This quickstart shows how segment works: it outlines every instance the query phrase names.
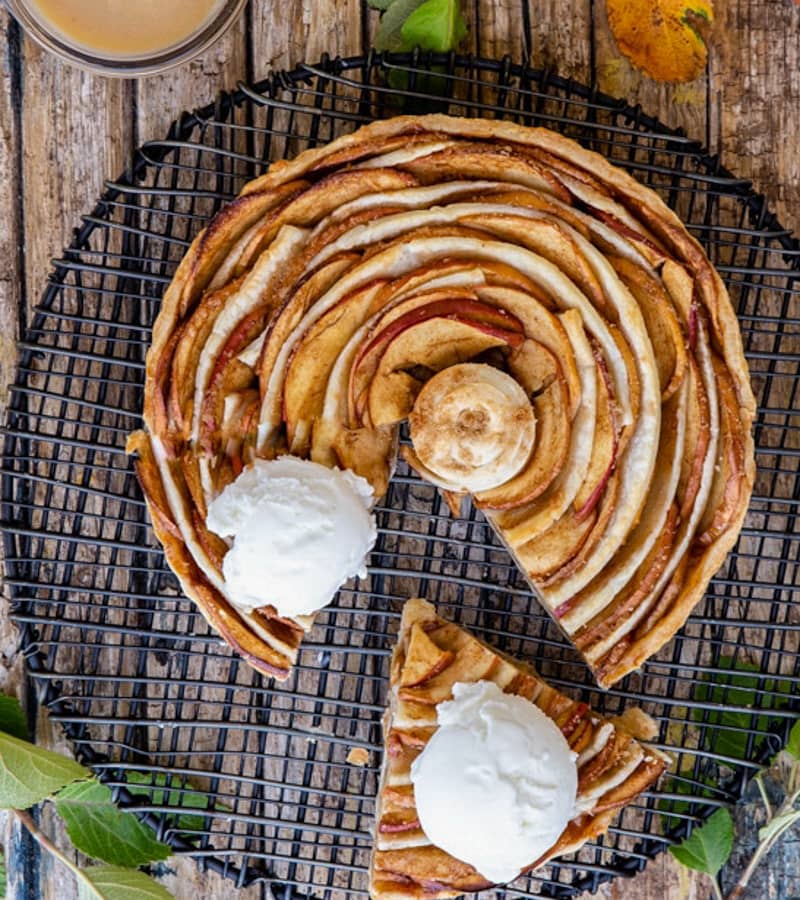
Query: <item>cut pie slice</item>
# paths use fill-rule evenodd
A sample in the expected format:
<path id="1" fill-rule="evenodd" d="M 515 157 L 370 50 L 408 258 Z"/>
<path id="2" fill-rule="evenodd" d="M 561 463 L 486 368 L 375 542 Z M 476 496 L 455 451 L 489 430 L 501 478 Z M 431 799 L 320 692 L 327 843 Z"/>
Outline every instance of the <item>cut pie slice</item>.
<path id="1" fill-rule="evenodd" d="M 404 607 L 399 638 L 392 657 L 389 706 L 384 719 L 385 752 L 376 813 L 375 840 L 370 870 L 370 894 L 373 900 L 422 900 L 451 897 L 493 886 L 471 866 L 429 842 L 418 819 L 410 768 L 438 728 L 436 704 L 452 699 L 454 684 L 489 680 L 506 693 L 518 695 L 532 702 L 558 726 L 577 758 L 578 779 L 576 813 L 553 846 L 524 870 L 531 871 L 556 856 L 578 850 L 585 842 L 604 833 L 619 810 L 656 782 L 670 761 L 665 754 L 637 740 L 654 737 L 655 724 L 640 709 L 630 709 L 620 719 L 604 719 L 585 704 L 573 700 L 546 684 L 530 666 L 510 659 L 478 640 L 460 627 L 439 617 L 430 602 L 413 598 Z"/>

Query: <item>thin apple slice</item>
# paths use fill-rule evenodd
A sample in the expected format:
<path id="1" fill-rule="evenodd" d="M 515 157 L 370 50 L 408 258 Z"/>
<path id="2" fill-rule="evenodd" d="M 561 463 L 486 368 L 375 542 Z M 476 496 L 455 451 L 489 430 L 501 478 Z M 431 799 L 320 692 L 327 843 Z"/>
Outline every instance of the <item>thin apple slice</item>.
<path id="1" fill-rule="evenodd" d="M 642 312 L 647 330 L 654 348 L 662 394 L 662 402 L 666 402 L 680 386 L 686 373 L 687 357 L 683 334 L 672 302 L 660 280 L 628 260 L 612 256 L 609 260 L 617 273 L 637 301 Z"/>
<path id="2" fill-rule="evenodd" d="M 234 375 L 243 370 L 246 374 L 246 384 L 250 384 L 253 380 L 252 370 L 241 365 L 237 358 L 242 349 L 251 343 L 254 338 L 264 330 L 269 313 L 269 308 L 260 308 L 244 316 L 238 323 L 221 346 L 206 377 L 206 390 L 200 401 L 200 409 L 193 412 L 193 419 L 199 422 L 196 431 L 197 446 L 208 455 L 215 455 L 220 437 L 220 427 L 224 406 L 225 388 L 230 370 L 234 369 Z"/>
<path id="3" fill-rule="evenodd" d="M 588 472 L 573 502 L 574 509 L 579 518 L 586 516 L 598 502 L 616 464 L 618 452 L 618 436 L 611 392 L 611 382 L 599 353 L 596 380 L 597 414 L 592 451 Z"/>
<path id="4" fill-rule="evenodd" d="M 460 220 L 467 226 L 485 228 L 495 238 L 504 238 L 532 250 L 555 265 L 576 284 L 606 318 L 613 318 L 614 312 L 608 301 L 602 285 L 591 265 L 574 240 L 567 225 L 545 217 L 529 218 L 525 216 L 490 212 L 466 217 Z"/>
<path id="5" fill-rule="evenodd" d="M 543 493 L 533 501 L 490 515 L 491 521 L 512 548 L 522 545 L 547 529 L 565 513 L 572 503 L 588 470 L 593 442 L 596 414 L 596 362 L 580 316 L 575 310 L 568 310 L 559 317 L 568 334 L 575 356 L 581 391 L 580 407 L 571 424 L 567 457 L 557 476 Z"/>
<path id="6" fill-rule="evenodd" d="M 602 491 L 602 500 L 594 506 L 589 514 L 575 514 L 579 521 L 585 521 L 587 517 L 593 517 L 596 511 L 593 526 L 577 553 L 557 571 L 551 573 L 546 579 L 541 582 L 541 588 L 551 589 L 579 571 L 583 567 L 602 538 L 615 511 L 620 485 L 620 478 L 615 474 L 604 485 Z"/>
<path id="7" fill-rule="evenodd" d="M 688 398 L 686 448 L 693 448 L 693 452 L 684 453 L 678 487 L 681 518 L 685 519 L 693 508 L 701 485 L 707 452 L 712 436 L 708 396 L 694 356 L 690 355 L 688 359 L 689 363 L 689 394 Z"/>
<path id="8" fill-rule="evenodd" d="M 523 338 L 520 332 L 505 329 L 470 318 L 446 318 L 438 316 L 401 329 L 388 344 L 380 360 L 376 374 L 368 390 L 368 407 L 370 420 L 373 426 L 396 423 L 408 417 L 422 382 L 407 372 L 419 365 L 434 373 L 459 363 L 465 362 L 493 347 L 512 346 L 521 342 Z M 398 325 L 402 320 L 397 320 L 391 327 Z"/>
<path id="9" fill-rule="evenodd" d="M 355 354 L 348 389 L 348 420 L 354 424 L 368 424 L 369 414 L 367 408 L 368 390 L 377 372 L 382 357 L 389 343 L 406 328 L 439 314 L 449 315 L 456 304 L 467 311 L 491 318 L 501 328 L 516 328 L 516 323 L 506 315 L 493 316 L 491 309 L 478 303 L 474 291 L 470 289 L 438 289 L 404 296 L 408 291 L 407 284 L 401 284 L 397 299 L 388 292 L 390 285 L 380 293 L 373 306 L 375 314 L 368 324 L 368 333 Z"/>
<path id="10" fill-rule="evenodd" d="M 191 420 L 194 384 L 194 374 L 197 368 L 200 353 L 214 325 L 216 319 L 228 301 L 238 291 L 242 280 L 235 280 L 218 290 L 206 292 L 197 303 L 189 318 L 185 322 L 177 333 L 177 339 L 172 354 L 169 384 L 169 411 L 175 428 L 186 438 Z"/>
<path id="11" fill-rule="evenodd" d="M 296 433 L 301 423 L 310 423 L 321 414 L 329 377 L 338 357 L 355 331 L 363 324 L 381 287 L 379 283 L 365 286 L 344 298 L 310 326 L 295 346 L 287 365 L 283 388 L 283 418 L 286 425 L 288 441 L 295 455 L 306 456 L 309 440 L 295 441 Z"/>
<path id="12" fill-rule="evenodd" d="M 331 449 L 335 458 L 335 464 L 343 469 L 349 469 L 367 480 L 372 487 L 376 498 L 382 497 L 386 494 L 394 466 L 397 449 L 398 434 L 396 428 L 384 426 L 378 428 L 362 429 L 342 428 L 331 440 Z"/>
<path id="13" fill-rule="evenodd" d="M 426 633 L 419 623 L 415 622 L 412 627 L 406 651 L 402 674 L 399 684 L 403 688 L 419 686 L 441 672 L 453 662 L 454 654 L 450 651 L 440 649 Z"/>
<path id="14" fill-rule="evenodd" d="M 439 183 L 455 177 L 462 178 L 468 177 L 479 178 L 485 177 L 487 172 L 501 171 L 505 182 L 535 188 L 569 203 L 569 195 L 553 175 L 531 157 L 511 156 L 502 149 L 481 143 L 461 142 L 455 146 L 446 148 L 403 164 L 401 168 L 412 174 L 423 184 Z"/>
<path id="15" fill-rule="evenodd" d="M 558 570 L 577 554 L 594 526 L 597 516 L 593 513 L 580 521 L 574 513 L 568 513 L 534 540 L 515 549 L 515 555 L 523 570 L 532 581 L 537 582 L 545 579 L 552 573 Z"/>
<path id="16" fill-rule="evenodd" d="M 256 370 L 259 377 L 262 399 L 262 406 L 260 426 L 265 431 L 260 442 L 265 445 L 272 429 L 277 428 L 282 421 L 281 410 L 283 396 L 282 385 L 290 350 L 285 349 L 290 342 L 291 337 L 302 321 L 306 310 L 327 293 L 358 259 L 357 253 L 334 258 L 319 270 L 299 284 L 290 284 L 284 287 L 280 299 L 281 304 L 271 319 L 264 341 Z"/>
<path id="17" fill-rule="evenodd" d="M 287 223 L 308 227 L 316 225 L 341 206 L 361 196 L 413 186 L 417 181 L 409 174 L 382 168 L 377 168 L 369 172 L 342 171 L 334 173 L 310 185 L 290 198 L 284 205 L 262 220 L 260 227 L 251 235 L 241 254 L 237 267 L 237 272 L 249 267 L 253 261 L 269 244 L 274 238 L 281 226 Z"/>
<path id="18" fill-rule="evenodd" d="M 182 263 L 174 283 L 180 287 L 181 291 L 177 312 L 180 318 L 185 317 L 230 252 L 231 248 L 246 231 L 270 211 L 310 184 L 302 178 L 280 186 L 276 189 L 262 193 L 256 191 L 240 196 L 222 208 L 198 237 Z M 184 265 L 189 267 L 182 283 L 180 277 Z"/>
<path id="19" fill-rule="evenodd" d="M 474 682 L 488 678 L 499 663 L 499 657 L 489 649 L 474 639 L 464 643 L 455 654 L 455 658 L 443 671 L 416 687 L 401 687 L 398 694 L 400 700 L 430 705 L 435 705 L 451 698 L 453 685 L 459 682 Z"/>
<path id="20" fill-rule="evenodd" d="M 558 362 L 563 376 L 566 380 L 569 397 L 569 417 L 571 421 L 576 414 L 581 400 L 581 385 L 575 353 L 570 338 L 559 316 L 553 314 L 534 296 L 522 291 L 490 284 L 476 289 L 476 294 L 481 301 L 500 307 L 517 318 L 522 324 L 527 338 L 546 349 Z M 524 373 L 528 364 L 521 360 L 516 374 Z M 528 354 L 524 344 L 515 354 Z"/>
<path id="21" fill-rule="evenodd" d="M 595 664 L 611 648 L 606 646 L 605 639 L 611 636 L 620 624 L 633 613 L 652 591 L 668 561 L 677 531 L 678 517 L 677 505 L 673 504 L 670 509 L 665 526 L 651 550 L 625 589 L 613 598 L 612 602 L 576 632 L 572 637 L 573 644 L 584 654 L 591 664 Z M 559 615 L 557 609 L 554 614 Z"/>
<path id="22" fill-rule="evenodd" d="M 742 492 L 746 489 L 745 466 L 745 442 L 735 387 L 724 362 L 714 354 L 712 360 L 716 376 L 719 395 L 720 421 L 720 440 L 718 446 L 714 480 L 704 515 L 698 526 L 696 540 L 702 545 L 711 545 L 729 526 L 739 509 Z"/>

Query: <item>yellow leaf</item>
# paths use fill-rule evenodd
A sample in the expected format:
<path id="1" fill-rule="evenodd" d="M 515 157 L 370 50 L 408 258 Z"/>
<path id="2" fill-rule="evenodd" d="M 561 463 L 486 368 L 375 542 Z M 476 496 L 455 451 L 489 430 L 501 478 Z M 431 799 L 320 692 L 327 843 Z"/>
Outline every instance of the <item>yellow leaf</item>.
<path id="1" fill-rule="evenodd" d="M 689 82 L 703 73 L 707 59 L 707 40 L 713 21 L 713 9 L 710 0 L 607 0 L 608 20 L 619 49 L 633 64 L 655 80 L 671 82 Z"/>

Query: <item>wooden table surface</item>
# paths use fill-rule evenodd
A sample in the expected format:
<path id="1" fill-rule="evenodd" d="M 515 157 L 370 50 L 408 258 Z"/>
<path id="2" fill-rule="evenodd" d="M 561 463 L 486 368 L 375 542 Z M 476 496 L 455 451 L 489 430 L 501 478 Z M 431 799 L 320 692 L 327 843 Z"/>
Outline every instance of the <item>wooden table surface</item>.
<path id="1" fill-rule="evenodd" d="M 322 53 L 352 55 L 367 49 L 379 17 L 361 0 L 251 0 L 245 15 L 218 44 L 196 60 L 165 75 L 136 81 L 109 80 L 63 65 L 25 37 L 0 3 L 0 29 L 5 43 L 0 60 L 0 410 L 14 372 L 17 341 L 47 280 L 51 258 L 58 255 L 103 188 L 103 181 L 127 168 L 136 145 L 161 136 L 178 113 L 208 103 L 219 90 L 299 62 L 317 60 Z M 658 85 L 632 68 L 617 51 L 601 0 L 470 0 L 465 4 L 470 27 L 466 50 L 484 55 L 531 59 L 533 66 L 546 66 L 626 100 L 702 142 L 735 174 L 752 180 L 784 226 L 800 232 L 800 7 L 792 0 L 717 0 L 717 18 L 706 75 L 687 85 Z M 69 875 L 48 859 L 32 854 L 33 866 L 23 866 L 25 840 L 9 825 L 6 830 L 11 898 L 71 900 L 76 894 Z M 602 888 L 598 896 L 631 900 L 709 897 L 708 885 L 682 874 L 665 853 L 636 878 Z M 189 860 L 169 864 L 164 881 L 178 898 L 231 898 L 236 890 L 213 875 L 200 875 Z M 13 630 L 0 608 L 0 688 L 21 695 L 35 714 L 35 700 L 26 684 Z M 42 744 L 68 749 L 42 714 L 38 714 L 36 739 Z M 242 900 L 263 897 L 260 888 L 240 891 Z M 774 898 L 784 897 L 776 871 Z M 56 824 L 44 822 L 58 836 Z"/>

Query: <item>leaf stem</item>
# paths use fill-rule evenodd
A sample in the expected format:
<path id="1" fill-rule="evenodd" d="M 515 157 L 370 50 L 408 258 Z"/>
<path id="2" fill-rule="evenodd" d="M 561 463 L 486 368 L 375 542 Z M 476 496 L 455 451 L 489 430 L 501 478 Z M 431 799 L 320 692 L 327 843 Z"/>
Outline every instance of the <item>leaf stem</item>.
<path id="1" fill-rule="evenodd" d="M 717 876 L 709 876 L 712 886 L 713 893 L 716 900 L 724 900 L 719 883 Z"/>
<path id="2" fill-rule="evenodd" d="M 727 900 L 738 900 L 742 897 L 751 877 L 759 864 L 780 838 L 795 822 L 789 821 L 769 838 L 760 842 L 738 882 L 728 896 Z M 791 810 L 792 806 L 788 803 L 784 803 L 771 819 L 778 818 Z"/>
<path id="3" fill-rule="evenodd" d="M 75 863 L 68 858 L 50 839 L 47 835 L 42 832 L 28 812 L 16 809 L 10 809 L 9 811 L 31 835 L 40 846 L 61 862 L 64 866 L 70 870 L 77 879 L 88 887 L 94 897 L 99 896 L 94 886 Z"/>
<path id="4" fill-rule="evenodd" d="M 753 780 L 755 781 L 760 792 L 762 801 L 766 809 L 768 821 L 773 817 L 773 811 L 762 780 L 762 772 L 755 775 Z"/>

